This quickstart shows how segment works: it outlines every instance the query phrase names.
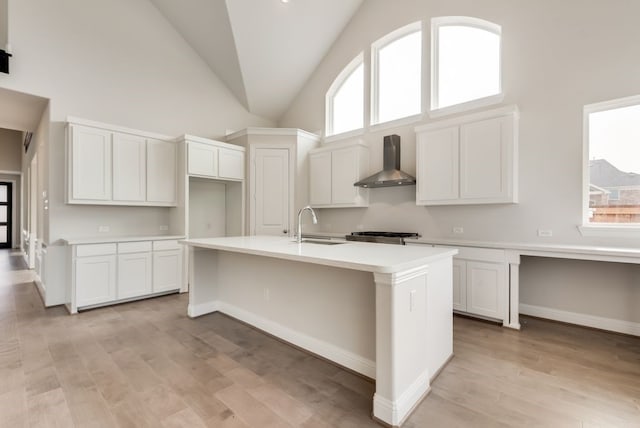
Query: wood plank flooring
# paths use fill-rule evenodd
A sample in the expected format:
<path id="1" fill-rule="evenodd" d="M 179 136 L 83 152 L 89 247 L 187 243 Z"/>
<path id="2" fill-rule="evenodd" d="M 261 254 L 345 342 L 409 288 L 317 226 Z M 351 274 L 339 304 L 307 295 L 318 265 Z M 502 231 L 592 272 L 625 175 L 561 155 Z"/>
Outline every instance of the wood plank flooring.
<path id="1" fill-rule="evenodd" d="M 186 316 L 187 295 L 175 295 L 85 312 L 71 317 L 60 307 L 45 309 L 18 252 L 0 251 L 0 427 L 377 427 L 370 417 L 374 383 L 298 350 L 223 315 L 215 314 L 192 320 Z M 640 427 L 640 339 L 526 318 L 521 333 L 474 320 L 456 317 L 454 323 L 454 358 L 432 385 L 432 391 L 405 423 L 405 427 Z"/>

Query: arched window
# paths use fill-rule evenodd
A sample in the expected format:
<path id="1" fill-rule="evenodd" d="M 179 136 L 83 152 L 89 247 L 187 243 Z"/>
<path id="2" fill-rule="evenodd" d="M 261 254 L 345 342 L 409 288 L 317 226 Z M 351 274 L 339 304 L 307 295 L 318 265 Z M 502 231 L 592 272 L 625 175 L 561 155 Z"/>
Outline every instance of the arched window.
<path id="1" fill-rule="evenodd" d="M 329 89 L 326 95 L 326 136 L 339 134 L 363 128 L 364 120 L 364 74 L 363 55 L 361 52 L 338 76 Z"/>
<path id="2" fill-rule="evenodd" d="M 420 22 L 415 22 L 389 34 L 372 44 L 372 84 L 371 123 L 376 124 L 416 115 L 421 113 L 422 26 Z"/>
<path id="3" fill-rule="evenodd" d="M 431 109 L 436 110 L 467 103 L 472 107 L 500 102 L 502 98 L 501 71 L 501 26 L 475 17 L 440 17 L 432 19 L 432 60 Z"/>

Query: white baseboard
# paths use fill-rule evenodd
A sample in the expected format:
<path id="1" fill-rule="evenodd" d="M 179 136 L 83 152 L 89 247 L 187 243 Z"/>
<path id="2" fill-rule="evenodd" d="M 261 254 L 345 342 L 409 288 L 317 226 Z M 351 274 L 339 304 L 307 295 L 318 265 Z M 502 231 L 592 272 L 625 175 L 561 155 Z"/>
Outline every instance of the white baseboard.
<path id="1" fill-rule="evenodd" d="M 527 315 L 579 325 L 615 332 L 638 336 L 640 336 L 640 323 L 614 319 L 560 310 L 551 308 L 524 304 L 519 304 L 519 310 L 520 314 Z"/>
<path id="2" fill-rule="evenodd" d="M 427 371 L 418 377 L 404 392 L 397 400 L 393 401 L 381 396 L 377 392 L 374 394 L 373 407 L 373 412 L 374 418 L 378 419 L 392 426 L 400 426 L 416 405 L 420 402 L 421 398 L 430 392 L 429 372 Z"/>
<path id="3" fill-rule="evenodd" d="M 219 301 L 211 301 L 213 302 L 201 303 L 203 304 L 194 305 L 188 304 L 188 316 L 192 318 L 198 317 L 207 314 L 219 311 Z"/>
<path id="4" fill-rule="evenodd" d="M 249 312 L 230 304 L 223 302 L 217 302 L 219 311 L 256 327 L 283 340 L 341 365 L 370 378 L 375 378 L 375 362 L 333 345 L 282 325 L 278 323 Z"/>

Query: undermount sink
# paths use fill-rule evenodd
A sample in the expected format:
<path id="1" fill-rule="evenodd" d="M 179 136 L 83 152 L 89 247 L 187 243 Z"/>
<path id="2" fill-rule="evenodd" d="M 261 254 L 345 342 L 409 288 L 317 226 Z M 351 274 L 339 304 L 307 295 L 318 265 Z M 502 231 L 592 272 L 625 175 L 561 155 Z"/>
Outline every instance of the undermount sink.
<path id="1" fill-rule="evenodd" d="M 324 240 L 304 239 L 303 238 L 302 243 L 308 243 L 324 245 L 337 245 L 347 243 L 345 242 L 340 241 Z"/>

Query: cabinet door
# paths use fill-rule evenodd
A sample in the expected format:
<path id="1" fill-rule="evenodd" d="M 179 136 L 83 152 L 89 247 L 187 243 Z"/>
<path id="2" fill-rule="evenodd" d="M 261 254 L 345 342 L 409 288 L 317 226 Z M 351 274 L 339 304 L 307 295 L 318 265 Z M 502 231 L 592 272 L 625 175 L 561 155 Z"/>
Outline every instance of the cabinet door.
<path id="1" fill-rule="evenodd" d="M 312 206 L 321 205 L 329 205 L 332 201 L 331 195 L 332 189 L 332 159 L 331 152 L 327 151 L 325 152 L 315 153 L 309 156 L 310 168 L 310 203 Z"/>
<path id="2" fill-rule="evenodd" d="M 117 299 L 124 299 L 146 295 L 152 292 L 151 252 L 141 253 L 124 254 L 118 255 L 117 294 Z"/>
<path id="3" fill-rule="evenodd" d="M 194 175 L 199 175 L 211 177 L 218 177 L 218 148 L 210 145 L 194 142 L 188 142 L 188 173 Z"/>
<path id="4" fill-rule="evenodd" d="M 112 200 L 112 178 L 111 174 L 112 156 L 111 133 L 103 130 L 74 125 L 70 127 L 71 138 L 70 157 L 70 169 L 69 176 L 71 177 L 69 190 L 70 200 L 90 200 L 101 201 Z"/>
<path id="5" fill-rule="evenodd" d="M 142 202 L 146 200 L 146 142 L 144 138 L 132 135 L 115 133 L 113 136 L 113 200 L 118 201 L 129 201 Z"/>
<path id="6" fill-rule="evenodd" d="M 157 140 L 147 140 L 147 151 L 146 155 L 147 171 L 147 202 L 175 205 L 176 201 L 177 173 L 177 151 L 176 144 L 172 142 Z"/>
<path id="7" fill-rule="evenodd" d="M 359 170 L 358 147 L 336 150 L 332 152 L 331 167 L 331 192 L 333 204 L 353 204 L 357 202 L 359 188 L 353 185 L 359 180 Z"/>
<path id="8" fill-rule="evenodd" d="M 453 308 L 455 310 L 466 312 L 467 310 L 467 300 L 466 265 L 465 261 L 454 258 L 453 261 Z"/>
<path id="9" fill-rule="evenodd" d="M 256 148 L 255 153 L 255 173 L 252 179 L 255 204 L 254 221 L 254 233 L 260 235 L 285 235 L 289 233 L 290 194 L 289 189 L 289 149 L 270 149 Z"/>
<path id="10" fill-rule="evenodd" d="M 109 302 L 116 299 L 116 255 L 110 255 L 108 256 L 100 256 L 81 258 L 76 259 L 75 270 L 75 282 L 76 288 L 77 306 L 81 307 Z"/>
<path id="11" fill-rule="evenodd" d="M 477 199 L 479 203 L 485 200 L 506 200 L 510 193 L 510 179 L 511 173 L 509 152 L 513 144 L 513 119 L 509 117 L 501 117 L 467 124 L 460 126 L 460 197 L 464 199 Z"/>
<path id="12" fill-rule="evenodd" d="M 458 126 L 419 133 L 417 137 L 417 163 L 416 167 L 417 173 L 417 179 L 416 196 L 418 204 L 426 205 L 440 201 L 445 201 L 457 199 L 459 194 L 459 161 Z"/>
<path id="13" fill-rule="evenodd" d="M 222 178 L 236 180 L 240 180 L 244 179 L 244 152 L 237 150 L 223 148 L 219 148 L 219 163 L 218 167 L 219 177 Z"/>
<path id="14" fill-rule="evenodd" d="M 500 320 L 504 319 L 504 313 L 506 297 L 506 277 L 504 264 L 489 263 L 472 261 L 467 261 L 467 312 Z"/>
<path id="15" fill-rule="evenodd" d="M 181 282 L 182 276 L 182 250 L 169 250 L 167 251 L 157 251 L 153 253 L 153 293 L 179 289 L 183 286 Z"/>

